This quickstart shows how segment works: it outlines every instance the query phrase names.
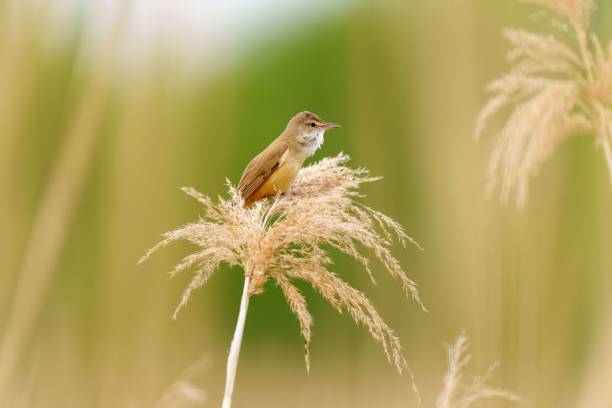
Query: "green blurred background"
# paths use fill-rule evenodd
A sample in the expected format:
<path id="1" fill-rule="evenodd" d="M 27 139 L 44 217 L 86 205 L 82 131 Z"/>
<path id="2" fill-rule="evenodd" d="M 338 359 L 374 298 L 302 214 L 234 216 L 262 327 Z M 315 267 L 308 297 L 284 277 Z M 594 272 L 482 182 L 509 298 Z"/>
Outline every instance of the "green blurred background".
<path id="1" fill-rule="evenodd" d="M 200 207 L 178 189 L 190 185 L 209 195 L 225 194 L 225 179 L 237 181 L 246 163 L 278 135 L 292 115 L 306 108 L 344 126 L 329 135 L 314 160 L 343 151 L 384 179 L 366 187 L 364 202 L 398 219 L 426 250 L 395 248 L 410 277 L 419 283 L 429 314 L 422 313 L 380 269 L 377 287 L 350 260 L 337 256 L 334 270 L 367 294 L 399 335 L 427 407 L 433 406 L 447 365 L 443 342 L 451 342 L 464 328 L 472 342 L 473 372 L 483 372 L 494 359 L 502 362 L 493 383 L 525 396 L 533 407 L 612 407 L 612 250 L 612 195 L 602 156 L 589 137 L 566 142 L 533 182 L 527 207 L 520 211 L 483 195 L 492 137 L 476 143 L 471 136 L 475 115 L 487 97 L 482 86 L 506 69 L 503 27 L 551 28 L 546 21 L 528 18 L 537 8 L 509 0 L 315 1 L 310 2 L 254 1 L 190 1 L 4 0 L 0 2 L 0 334 L 3 339 L 0 364 L 1 407 L 153 407 L 178 385 L 195 395 L 194 402 L 161 402 L 158 406 L 220 406 L 226 356 L 235 321 L 242 282 L 240 270 L 223 268 L 198 292 L 176 321 L 169 319 L 189 276 L 181 275 L 169 281 L 166 273 L 191 247 L 176 244 L 140 267 L 135 261 L 168 230 L 198 218 Z M 271 284 L 251 302 L 237 381 L 235 407 L 417 407 L 408 376 L 398 376 L 385 360 L 382 350 L 347 316 L 339 316 L 308 287 L 303 287 L 315 318 L 311 374 L 305 373 L 299 329 L 278 288 Z M 599 1 L 593 28 L 607 41 L 612 35 L 612 1 Z M 510 406 L 493 400 L 488 406 Z"/>

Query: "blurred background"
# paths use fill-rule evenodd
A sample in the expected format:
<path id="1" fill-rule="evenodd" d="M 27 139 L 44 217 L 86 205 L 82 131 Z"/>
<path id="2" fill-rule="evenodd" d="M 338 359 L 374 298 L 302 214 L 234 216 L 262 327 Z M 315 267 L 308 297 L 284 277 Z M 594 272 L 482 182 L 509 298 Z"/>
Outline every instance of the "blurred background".
<path id="1" fill-rule="evenodd" d="M 344 127 L 329 134 L 314 160 L 343 151 L 384 179 L 366 187 L 364 202 L 398 219 L 426 250 L 395 248 L 409 276 L 419 284 L 430 314 L 423 313 L 379 267 L 376 287 L 353 262 L 336 254 L 334 270 L 369 296 L 390 325 L 397 330 L 427 407 L 433 406 L 447 365 L 445 348 L 464 328 L 472 343 L 472 372 L 484 372 L 493 360 L 502 362 L 492 383 L 518 392 L 534 407 L 612 407 L 612 250 L 612 195 L 602 155 L 591 138 L 575 138 L 563 144 L 532 184 L 526 209 L 520 210 L 483 195 L 492 137 L 475 143 L 472 133 L 475 115 L 487 97 L 482 86 L 507 68 L 502 27 L 551 28 L 547 21 L 528 18 L 538 8 L 510 0 L 313 1 L 251 0 L 222 1 L 2 0 L 0 6 L 0 407 L 77 407 L 220 406 L 226 357 L 235 322 L 242 285 L 241 271 L 227 268 L 218 271 L 174 322 L 170 317 L 189 276 L 169 280 L 167 272 L 191 247 L 175 244 L 139 267 L 135 261 L 167 231 L 198 218 L 200 207 L 178 190 L 189 185 L 209 195 L 225 194 L 226 177 L 236 183 L 246 163 L 280 133 L 292 115 L 306 108 Z M 311 374 L 305 372 L 299 328 L 277 287 L 272 284 L 251 302 L 237 380 L 235 407 L 417 407 L 408 376 L 398 376 L 367 332 L 336 312 L 308 287 L 302 285 L 315 318 Z M 612 1 L 600 1 L 592 24 L 606 42 L 612 37 Z M 510 406 L 495 400 L 484 406 Z"/>

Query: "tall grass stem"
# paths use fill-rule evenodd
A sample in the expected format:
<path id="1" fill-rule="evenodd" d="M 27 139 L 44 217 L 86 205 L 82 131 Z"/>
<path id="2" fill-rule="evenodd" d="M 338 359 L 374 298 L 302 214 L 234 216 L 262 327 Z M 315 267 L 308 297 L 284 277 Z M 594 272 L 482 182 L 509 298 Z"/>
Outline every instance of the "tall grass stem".
<path id="1" fill-rule="evenodd" d="M 249 293 L 250 279 L 247 273 L 245 274 L 245 278 L 243 291 L 241 299 L 239 313 L 233 338 L 231 344 L 227 364 L 226 384 L 225 385 L 224 398 L 222 404 L 222 408 L 230 408 L 232 403 L 232 399 L 240 351 L 244 330 L 249 302 Z"/>
<path id="2" fill-rule="evenodd" d="M 74 116 L 37 210 L 19 274 L 14 297 L 0 342 L 0 401 L 3 401 L 13 384 L 15 373 L 25 345 L 45 300 L 46 295 L 54 277 L 54 273 L 71 223 L 74 217 L 87 177 L 103 117 L 110 94 L 110 86 L 114 70 L 115 54 L 123 35 L 126 18 L 127 6 L 123 7 L 118 12 L 111 39 L 101 50 L 96 50 L 100 56 L 86 88 L 78 109 Z M 92 51 L 84 47 L 81 51 L 84 54 Z M 77 70 L 86 70 L 82 67 L 78 66 Z"/>

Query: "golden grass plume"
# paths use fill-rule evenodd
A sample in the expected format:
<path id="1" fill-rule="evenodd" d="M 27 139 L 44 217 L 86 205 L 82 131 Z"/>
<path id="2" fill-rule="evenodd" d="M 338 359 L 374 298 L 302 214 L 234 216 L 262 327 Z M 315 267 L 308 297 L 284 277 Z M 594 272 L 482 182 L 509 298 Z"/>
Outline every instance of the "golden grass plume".
<path id="1" fill-rule="evenodd" d="M 373 279 L 368 260 L 360 248 L 368 248 L 394 278 L 400 282 L 406 294 L 412 297 L 424 309 L 415 283 L 407 277 L 398 261 L 390 251 L 394 239 L 405 246 L 407 242 L 419 245 L 406 234 L 402 226 L 385 215 L 356 201 L 359 196 L 357 189 L 364 183 L 378 181 L 366 169 L 346 167 L 349 156 L 339 154 L 302 169 L 292 188 L 284 195 L 256 203 L 250 208 L 244 208 L 243 201 L 234 187 L 229 184 L 229 199 L 219 197 L 216 202 L 192 188 L 182 190 L 203 204 L 204 212 L 199 221 L 166 233 L 162 241 L 146 253 L 140 262 L 146 260 L 150 255 L 173 241 L 186 240 L 196 245 L 199 249 L 182 260 L 171 273 L 172 276 L 187 269 L 195 269 L 195 274 L 185 291 L 174 315 L 188 302 L 193 290 L 203 286 L 221 263 L 242 267 L 250 282 L 248 290 L 249 296 L 263 291 L 265 283 L 271 278 L 279 285 L 292 311 L 298 319 L 305 344 L 305 361 L 308 369 L 312 319 L 304 297 L 292 281 L 297 280 L 306 281 L 339 312 L 347 311 L 357 323 L 363 325 L 382 347 L 389 362 L 400 372 L 407 366 L 401 351 L 399 338 L 383 319 L 365 295 L 351 286 L 328 268 L 333 263 L 325 248 L 334 248 L 349 255 L 362 265 Z"/>
<path id="2" fill-rule="evenodd" d="M 481 135 L 494 115 L 501 113 L 507 114 L 504 124 L 498 132 L 498 138 L 490 160 L 488 192 L 500 185 L 502 201 L 507 201 L 512 193 L 516 192 L 517 206 L 523 206 L 527 197 L 529 178 L 537 173 L 540 165 L 552 155 L 558 145 L 568 137 L 584 134 L 594 134 L 598 145 L 603 148 L 610 178 L 612 182 L 612 69 L 612 41 L 605 50 L 596 34 L 591 31 L 590 17 L 594 9 L 594 0 L 523 0 L 544 6 L 554 13 L 553 26 L 557 29 L 555 34 L 545 34 L 513 29 L 505 31 L 505 36 L 512 46 L 507 58 L 514 64 L 510 72 L 491 82 L 486 89 L 494 94 L 478 115 L 475 131 L 476 138 Z"/>
<path id="3" fill-rule="evenodd" d="M 489 387 L 487 384 L 498 365 L 497 362 L 491 365 L 485 375 L 472 377 L 470 381 L 465 381 L 463 370 L 469 363 L 472 355 L 466 354 L 469 345 L 467 337 L 462 333 L 452 345 L 447 346 L 449 363 L 448 370 L 444 380 L 443 391 L 439 394 L 435 408 L 468 408 L 485 399 L 496 398 L 514 402 L 520 402 L 524 399 L 505 389 Z"/>

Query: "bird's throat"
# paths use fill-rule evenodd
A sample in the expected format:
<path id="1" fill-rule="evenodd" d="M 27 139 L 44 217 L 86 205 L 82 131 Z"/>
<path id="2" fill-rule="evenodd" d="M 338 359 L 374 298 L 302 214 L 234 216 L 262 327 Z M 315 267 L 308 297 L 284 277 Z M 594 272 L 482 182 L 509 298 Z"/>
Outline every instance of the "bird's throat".
<path id="1" fill-rule="evenodd" d="M 311 156 L 322 146 L 324 139 L 324 131 L 319 129 L 318 130 L 302 135 L 301 140 L 299 144 L 301 152 L 306 158 Z"/>

